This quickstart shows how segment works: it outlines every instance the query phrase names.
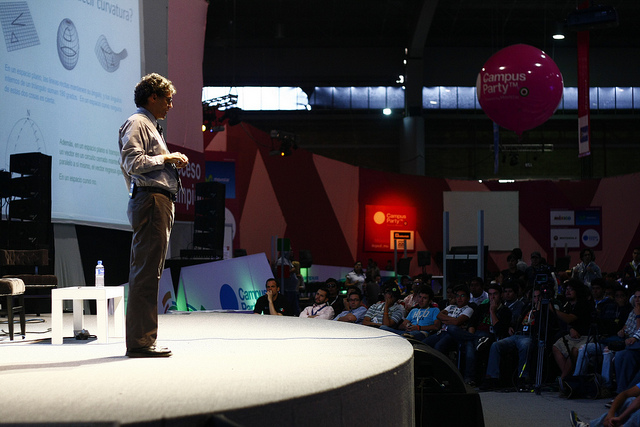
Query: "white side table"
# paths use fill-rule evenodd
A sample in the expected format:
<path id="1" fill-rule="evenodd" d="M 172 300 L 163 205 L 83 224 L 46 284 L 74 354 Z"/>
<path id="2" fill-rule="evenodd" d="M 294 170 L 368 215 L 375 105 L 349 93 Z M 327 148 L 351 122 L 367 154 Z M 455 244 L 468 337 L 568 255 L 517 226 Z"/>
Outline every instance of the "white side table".
<path id="1" fill-rule="evenodd" d="M 73 326 L 75 332 L 84 329 L 83 300 L 96 300 L 97 314 L 97 343 L 109 343 L 108 322 L 108 299 L 114 299 L 114 333 L 119 337 L 124 337 L 124 286 L 108 286 L 102 287 L 88 286 L 86 287 L 69 287 L 53 289 L 51 294 L 52 304 L 51 314 L 52 324 L 52 344 L 63 344 L 63 300 L 73 300 Z"/>

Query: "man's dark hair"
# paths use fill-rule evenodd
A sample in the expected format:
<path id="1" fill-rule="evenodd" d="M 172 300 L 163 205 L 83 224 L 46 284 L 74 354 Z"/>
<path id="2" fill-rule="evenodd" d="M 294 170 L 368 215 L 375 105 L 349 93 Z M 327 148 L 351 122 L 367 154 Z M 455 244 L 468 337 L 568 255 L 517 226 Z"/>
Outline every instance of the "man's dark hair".
<path id="1" fill-rule="evenodd" d="M 479 283 L 483 289 L 485 288 L 485 284 L 483 279 L 480 277 L 475 277 L 471 279 L 469 283 L 474 282 L 474 281 Z"/>
<path id="2" fill-rule="evenodd" d="M 388 285 L 384 287 L 383 294 L 389 293 L 395 297 L 397 299 L 401 298 L 401 293 L 398 286 L 394 283 Z"/>
<path id="3" fill-rule="evenodd" d="M 267 283 L 268 285 L 268 282 L 273 281 L 277 283 L 275 284 L 279 287 L 280 286 L 278 282 L 275 278 L 271 277 L 266 280 L 265 285 L 265 287 Z"/>
<path id="4" fill-rule="evenodd" d="M 434 293 L 434 292 L 430 286 L 422 284 L 419 289 L 418 294 L 425 294 L 429 295 L 430 302 L 431 301 L 433 301 L 435 296 Z"/>
<path id="5" fill-rule="evenodd" d="M 604 278 L 594 278 L 591 283 L 591 287 L 596 286 L 603 288 L 601 289 L 605 289 L 607 288 L 606 283 Z"/>
<path id="6" fill-rule="evenodd" d="M 501 285 L 497 283 L 493 282 L 487 287 L 487 290 L 492 290 L 490 289 L 497 290 L 501 295 L 503 289 Z"/>
<path id="7" fill-rule="evenodd" d="M 515 291 L 516 293 L 519 291 L 519 287 L 517 283 L 514 280 L 510 279 L 509 280 L 505 280 L 502 284 L 502 291 L 506 291 L 507 289 L 511 289 Z"/>
<path id="8" fill-rule="evenodd" d="M 461 284 L 454 287 L 453 290 L 454 293 L 461 292 L 461 291 L 465 292 L 467 296 L 470 296 L 470 291 L 468 286 L 463 284 Z"/>
<path id="9" fill-rule="evenodd" d="M 512 251 L 512 253 L 516 258 L 518 260 L 522 259 L 523 254 L 521 249 L 519 248 L 514 248 Z"/>
<path id="10" fill-rule="evenodd" d="M 325 285 L 328 285 L 330 283 L 335 283 L 337 286 L 338 282 L 335 278 L 329 277 L 331 278 L 326 279 L 325 281 Z"/>
<path id="11" fill-rule="evenodd" d="M 359 297 L 360 301 L 362 298 L 362 292 L 359 288 L 355 287 L 351 288 L 350 288 L 348 292 L 348 295 L 355 294 Z"/>
<path id="12" fill-rule="evenodd" d="M 576 295 L 578 300 L 588 300 L 590 291 L 588 287 L 578 280 L 576 279 L 570 279 L 565 282 L 565 289 L 568 287 L 572 287 L 576 291 Z"/>
<path id="13" fill-rule="evenodd" d="M 595 254 L 592 249 L 588 248 L 584 248 L 580 251 L 580 255 L 579 256 L 581 260 L 588 251 L 591 255 L 592 259 L 592 261 L 595 261 Z"/>
<path id="14" fill-rule="evenodd" d="M 327 287 L 326 286 L 322 286 L 318 288 L 316 292 L 317 294 L 317 291 L 324 291 L 327 296 L 329 295 L 329 291 Z"/>
<path id="15" fill-rule="evenodd" d="M 156 73 L 152 73 L 144 76 L 136 86 L 134 90 L 134 100 L 137 107 L 145 107 L 147 104 L 148 98 L 154 94 L 159 96 L 172 97 L 176 92 L 175 88 L 170 80 Z"/>

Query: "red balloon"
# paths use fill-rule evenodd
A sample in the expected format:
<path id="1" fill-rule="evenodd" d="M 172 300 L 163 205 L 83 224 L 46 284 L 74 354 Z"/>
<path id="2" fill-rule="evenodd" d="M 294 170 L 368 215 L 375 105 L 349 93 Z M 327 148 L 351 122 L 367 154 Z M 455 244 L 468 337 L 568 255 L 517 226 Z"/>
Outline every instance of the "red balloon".
<path id="1" fill-rule="evenodd" d="M 560 70 L 552 59 L 544 52 L 532 46 L 521 44 L 517 44 L 502 49 L 489 58 L 478 75 L 476 84 L 479 103 L 484 111 L 494 122 L 503 127 L 515 131 L 519 136 L 524 131 L 539 126 L 552 116 L 560 103 L 563 92 L 563 80 Z"/>

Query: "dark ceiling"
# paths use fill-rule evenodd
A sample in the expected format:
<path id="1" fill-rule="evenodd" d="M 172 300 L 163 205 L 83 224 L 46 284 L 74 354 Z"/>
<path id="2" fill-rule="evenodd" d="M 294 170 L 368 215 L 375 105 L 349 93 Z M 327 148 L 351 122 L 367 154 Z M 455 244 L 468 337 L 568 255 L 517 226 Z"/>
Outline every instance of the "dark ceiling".
<path id="1" fill-rule="evenodd" d="M 552 41 L 551 34 L 557 22 L 562 20 L 581 3 L 574 0 L 539 1 L 507 0 L 303 0 L 212 0 L 209 6 L 204 58 L 204 86 L 353 86 L 394 85 L 398 75 L 404 73 L 405 48 L 412 56 L 425 58 L 425 85 L 454 84 L 471 86 L 480 66 L 495 51 L 516 43 L 530 44 L 558 57 L 558 66 L 564 61 L 571 69 L 576 45 L 576 32 L 569 33 L 566 40 L 559 42 Z M 599 51 L 632 52 L 635 61 L 640 44 L 637 26 L 640 21 L 640 0 L 602 0 L 602 4 L 615 7 L 619 15 L 619 27 L 590 31 L 591 51 Z M 636 70 L 621 67 L 623 81 L 625 72 L 640 83 Z M 569 58 L 562 60 L 563 51 Z M 601 59 L 608 64 L 613 60 Z"/>

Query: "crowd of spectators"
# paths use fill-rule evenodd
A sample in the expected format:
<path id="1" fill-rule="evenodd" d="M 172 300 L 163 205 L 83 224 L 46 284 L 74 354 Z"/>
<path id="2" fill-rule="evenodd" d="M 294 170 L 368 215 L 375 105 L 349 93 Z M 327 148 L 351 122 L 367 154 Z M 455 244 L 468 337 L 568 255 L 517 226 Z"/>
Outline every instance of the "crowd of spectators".
<path id="1" fill-rule="evenodd" d="M 594 252 L 588 249 L 580 252 L 580 263 L 570 270 L 558 272 L 549 266 L 538 251 L 531 252 L 530 263 L 523 262 L 521 250 L 516 249 L 507 256 L 508 268 L 496 274 L 492 281 L 475 276 L 466 282 L 447 287 L 444 297 L 433 292 L 431 275 L 404 276 L 383 282 L 377 265 L 371 259 L 365 270 L 359 260 L 352 271 L 342 280 L 331 278 L 322 283 L 308 306 L 301 310 L 299 316 L 359 324 L 395 333 L 408 339 L 420 341 L 453 359 L 467 384 L 489 390 L 501 387 L 524 387 L 532 385 L 542 370 L 540 363 L 544 364 L 546 379 L 551 375 L 556 376 L 561 393 L 566 379 L 595 371 L 613 393 L 621 393 L 640 382 L 640 288 L 637 281 L 640 274 L 640 247 L 633 252 L 633 258 L 620 273 L 604 274 L 596 264 Z M 267 283 L 268 292 L 256 304 L 255 313 L 266 314 L 297 315 L 288 305 L 288 298 L 277 296 L 279 289 L 277 282 L 271 278 Z"/>

